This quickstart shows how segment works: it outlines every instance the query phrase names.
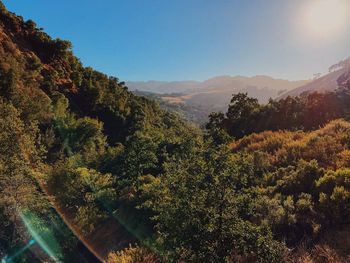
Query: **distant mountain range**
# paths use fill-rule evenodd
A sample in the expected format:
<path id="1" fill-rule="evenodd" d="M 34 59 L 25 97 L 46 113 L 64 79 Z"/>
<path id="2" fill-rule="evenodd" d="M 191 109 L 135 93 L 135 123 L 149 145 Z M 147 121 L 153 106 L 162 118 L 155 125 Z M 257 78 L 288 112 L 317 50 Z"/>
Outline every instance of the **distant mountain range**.
<path id="1" fill-rule="evenodd" d="M 247 93 L 251 97 L 257 98 L 261 104 L 267 103 L 270 98 L 275 99 L 280 99 L 289 96 L 297 96 L 309 92 L 320 92 L 333 91 L 338 88 L 339 82 L 345 82 L 341 78 L 350 79 L 350 77 L 346 78 L 345 73 L 349 71 L 350 58 L 332 66 L 329 73 L 321 77 L 311 80 L 289 81 L 290 80 L 276 79 L 268 76 L 260 75 L 251 77 L 237 76 L 220 76 L 209 79 L 205 81 L 175 81 L 171 82 L 161 81 L 132 82 L 134 81 L 127 82 L 128 88 L 138 94 L 158 100 L 163 107 L 173 110 L 175 110 L 188 119 L 201 124 L 207 122 L 207 116 L 212 112 L 222 111 L 225 112 L 233 94 L 241 92 Z"/>
<path id="2" fill-rule="evenodd" d="M 277 79 L 267 76 L 260 75 L 252 77 L 236 76 L 219 76 L 202 82 L 196 81 L 181 81 L 167 82 L 163 81 L 131 82 L 126 83 L 129 89 L 140 95 L 157 99 L 164 108 L 174 109 L 189 120 L 194 121 L 200 124 L 206 122 L 208 115 L 214 111 L 226 111 L 228 105 L 233 94 L 241 92 L 246 92 L 249 96 L 257 98 L 262 103 L 267 103 L 270 98 L 275 98 L 284 93 L 304 85 L 310 82 L 306 80 L 296 81 L 292 81 Z"/>
<path id="3" fill-rule="evenodd" d="M 202 82 L 196 81 L 178 81 L 168 82 L 162 81 L 132 82 L 134 81 L 127 82 L 127 85 L 131 91 L 136 91 L 134 90 L 170 95 L 179 99 L 177 100 L 168 99 L 173 102 L 187 102 L 187 101 L 210 104 L 219 106 L 226 102 L 234 93 L 241 92 L 247 92 L 250 96 L 258 98 L 261 103 L 267 102 L 269 98 L 275 98 L 281 93 L 289 91 L 306 84 L 309 82 L 304 80 L 300 81 L 291 81 L 279 79 L 275 79 L 268 76 L 256 76 L 252 77 L 234 76 L 218 76 Z"/>

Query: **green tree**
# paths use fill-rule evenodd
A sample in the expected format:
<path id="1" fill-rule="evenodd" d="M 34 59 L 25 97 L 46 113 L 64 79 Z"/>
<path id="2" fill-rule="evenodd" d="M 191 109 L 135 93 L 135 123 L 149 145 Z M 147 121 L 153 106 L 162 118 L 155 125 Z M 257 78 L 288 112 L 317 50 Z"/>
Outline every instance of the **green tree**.
<path id="1" fill-rule="evenodd" d="M 270 232 L 261 228 L 242 218 L 239 213 L 239 196 L 245 191 L 238 183 L 242 177 L 241 173 L 248 172 L 246 167 L 242 167 L 233 156 L 229 154 L 225 146 L 218 149 L 211 149 L 207 151 L 200 150 L 180 162 L 171 163 L 167 166 L 166 173 L 161 180 L 153 180 L 141 187 L 141 191 L 149 200 L 143 205 L 154 210 L 155 214 L 154 218 L 160 244 L 165 247 L 169 258 L 175 260 L 190 260 L 196 262 L 224 262 L 229 260 L 232 255 L 239 255 L 253 258 L 257 260 L 271 262 L 277 260 L 283 246 L 273 240 Z"/>
<path id="2" fill-rule="evenodd" d="M 0 211 L 2 220 L 0 222 L 0 236 L 5 238 L 5 242 L 0 242 L 0 250 L 2 250 L 1 246 L 5 243 L 5 246 L 9 247 L 17 245 L 26 234 L 26 232 L 20 218 L 21 213 L 29 209 L 40 209 L 43 202 L 39 201 L 42 197 L 37 188 L 37 185 L 34 179 L 35 168 L 39 160 L 39 156 L 35 146 L 35 138 L 37 131 L 36 127 L 25 126 L 19 117 L 19 112 L 11 105 L 0 99 L 0 192 Z"/>
<path id="3" fill-rule="evenodd" d="M 260 111 L 260 106 L 257 99 L 248 97 L 247 93 L 240 93 L 233 95 L 226 114 L 228 120 L 224 122 L 224 125 L 228 130 L 231 135 L 239 138 L 246 134 L 250 133 L 251 125 L 254 117 Z"/>

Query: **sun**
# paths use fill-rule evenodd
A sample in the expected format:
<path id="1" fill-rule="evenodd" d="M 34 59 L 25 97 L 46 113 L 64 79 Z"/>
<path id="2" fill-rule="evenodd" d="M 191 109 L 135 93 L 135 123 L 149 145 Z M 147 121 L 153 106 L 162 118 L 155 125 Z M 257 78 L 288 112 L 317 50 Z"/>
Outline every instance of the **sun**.
<path id="1" fill-rule="evenodd" d="M 301 20 L 299 25 L 303 27 L 302 29 L 306 35 L 323 39 L 335 37 L 347 32 L 349 23 L 350 13 L 350 0 L 311 0 L 309 1 L 305 1 L 305 3 L 301 10 Z"/>

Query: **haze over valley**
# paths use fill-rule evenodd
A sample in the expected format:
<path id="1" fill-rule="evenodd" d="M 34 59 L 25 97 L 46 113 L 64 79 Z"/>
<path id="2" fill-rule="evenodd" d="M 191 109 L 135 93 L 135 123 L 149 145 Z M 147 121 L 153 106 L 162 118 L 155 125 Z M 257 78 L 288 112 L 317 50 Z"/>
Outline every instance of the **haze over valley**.
<path id="1" fill-rule="evenodd" d="M 251 77 L 237 76 L 219 76 L 203 81 L 175 81 L 171 82 L 163 81 L 127 81 L 126 84 L 130 90 L 136 94 L 148 97 L 157 100 L 163 107 L 177 112 L 185 118 L 198 124 L 204 124 L 208 119 L 210 113 L 219 111 L 225 112 L 233 94 L 242 93 L 247 93 L 250 97 L 258 99 L 261 104 L 265 104 L 271 99 L 278 99 L 285 98 L 289 96 L 297 96 L 305 93 L 335 91 L 338 87 L 337 79 L 348 70 L 349 64 L 349 59 L 346 59 L 330 67 L 329 73 L 315 77 L 313 80 L 306 80 L 292 81 L 272 78 L 272 77 L 261 75 Z"/>

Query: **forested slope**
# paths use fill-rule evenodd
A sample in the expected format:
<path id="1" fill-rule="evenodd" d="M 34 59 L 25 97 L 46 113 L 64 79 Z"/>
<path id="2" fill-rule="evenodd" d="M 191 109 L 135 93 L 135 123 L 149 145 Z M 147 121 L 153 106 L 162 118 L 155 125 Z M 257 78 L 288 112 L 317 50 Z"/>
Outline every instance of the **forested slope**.
<path id="1" fill-rule="evenodd" d="M 234 94 L 225 114 L 221 112 L 213 113 L 209 116 L 210 122 L 206 125 L 209 129 L 213 127 L 221 128 L 236 139 L 255 132 L 259 132 L 267 130 L 280 130 L 284 129 L 291 130 L 314 130 L 326 124 L 330 121 L 339 118 L 349 118 L 350 114 L 350 92 L 348 72 L 347 71 L 338 78 L 338 88 L 333 92 L 325 92 L 321 93 L 317 92 L 303 94 L 296 97 L 288 97 L 278 100 L 270 100 L 268 104 L 263 105 L 259 104 L 257 100 L 248 96 L 247 94 L 243 93 Z"/>
<path id="2" fill-rule="evenodd" d="M 31 20 L 27 21 L 8 11 L 0 4 L 0 235 L 0 256 L 6 262 L 84 262 L 92 260 L 81 255 L 81 240 L 99 257 L 110 262 L 326 262 L 327 258 L 343 263 L 349 254 L 348 239 L 349 210 L 350 124 L 345 120 L 333 120 L 349 116 L 349 75 L 343 75 L 339 82 L 341 89 L 336 93 L 316 94 L 261 105 L 244 94 L 234 95 L 227 114 L 213 114 L 205 132 L 193 127 L 174 114 L 162 110 L 156 102 L 134 95 L 117 79 L 83 66 L 73 54 L 69 42 L 51 38 Z M 331 235 L 338 237 L 330 242 Z"/>
<path id="3" fill-rule="evenodd" d="M 1 195 L 1 232 L 0 255 L 11 254 L 12 248 L 15 252 L 30 239 L 31 233 L 21 215 L 28 212 L 42 221 L 42 227 L 56 235 L 60 235 L 60 227 L 50 228 L 55 220 L 61 221 L 55 212 L 47 213 L 57 206 L 83 235 L 98 239 L 100 233 L 94 234 L 94 229 L 106 220 L 118 222 L 116 211 L 122 211 L 122 207 L 129 210 L 124 221 L 130 221 L 127 215 L 137 222 L 137 215 L 133 215 L 134 205 L 131 201 L 134 189 L 138 176 L 149 173 L 156 175 L 162 172 L 164 160 L 181 153 L 182 146 L 187 140 L 195 138 L 199 132 L 174 115 L 162 110 L 157 103 L 134 95 L 116 78 L 107 76 L 90 68 L 85 68 L 72 53 L 70 42 L 51 38 L 31 20 L 25 21 L 20 17 L 10 12 L 1 3 L 0 22 L 0 56 L 1 160 L 0 164 L 1 172 L 0 188 Z M 63 248 L 53 254 L 57 257 L 63 259 L 77 253 L 74 243 L 65 236 L 57 246 Z M 126 246 L 132 241 L 143 236 L 120 234 L 122 239 L 115 237 L 116 246 L 120 249 L 120 242 Z M 76 240 L 67 228 L 69 238 Z M 114 244 L 108 244 L 112 250 Z"/>

